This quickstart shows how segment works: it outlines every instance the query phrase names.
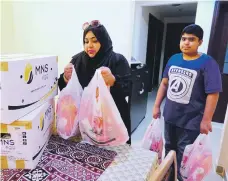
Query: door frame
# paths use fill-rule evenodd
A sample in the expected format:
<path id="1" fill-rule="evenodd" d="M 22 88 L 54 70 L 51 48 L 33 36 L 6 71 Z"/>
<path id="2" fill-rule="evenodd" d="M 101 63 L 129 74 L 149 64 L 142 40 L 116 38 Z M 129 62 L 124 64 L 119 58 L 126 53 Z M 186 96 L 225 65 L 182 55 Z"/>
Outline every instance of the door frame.
<path id="1" fill-rule="evenodd" d="M 153 86 L 154 70 L 156 62 L 156 57 L 158 53 L 159 53 L 160 56 L 158 60 L 159 62 L 159 69 L 160 67 L 161 62 L 160 62 L 162 50 L 162 46 L 164 30 L 164 22 L 163 22 L 157 18 L 151 13 L 149 13 L 148 31 L 147 43 L 146 60 L 146 65 L 148 66 L 149 72 L 149 80 L 147 91 L 150 92 L 152 91 L 154 87 Z M 161 42 L 160 42 L 161 47 L 160 48 L 156 47 L 159 46 L 158 41 L 158 37 L 159 39 L 158 34 L 159 33 L 156 29 L 155 31 L 156 35 L 155 34 L 155 39 L 151 39 L 152 35 L 151 32 L 151 28 L 150 23 L 151 25 L 152 21 L 156 21 L 156 22 L 160 23 L 161 27 L 158 27 L 162 29 L 162 33 L 160 37 L 161 38 Z M 152 65 L 148 63 L 151 57 L 152 59 L 153 57 L 153 65 Z M 153 52 L 151 52 L 150 48 L 152 47 L 153 48 Z M 154 46 L 150 46 L 153 45 L 153 41 L 155 41 L 155 45 Z M 160 54 L 159 52 L 157 51 L 160 51 Z M 159 85 L 159 80 L 158 82 Z M 158 78 L 159 79 L 159 75 Z"/>

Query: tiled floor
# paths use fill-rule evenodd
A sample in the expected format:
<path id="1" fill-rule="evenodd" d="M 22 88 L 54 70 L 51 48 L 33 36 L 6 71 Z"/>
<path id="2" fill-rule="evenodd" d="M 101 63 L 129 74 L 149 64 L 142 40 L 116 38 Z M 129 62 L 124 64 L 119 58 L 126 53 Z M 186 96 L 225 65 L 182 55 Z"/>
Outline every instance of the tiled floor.
<path id="1" fill-rule="evenodd" d="M 144 119 L 135 131 L 133 132 L 132 137 L 132 146 L 140 146 L 142 138 L 143 138 L 144 134 L 152 119 L 152 108 L 155 100 L 156 94 L 158 92 L 154 91 L 151 93 L 149 93 L 148 100 L 147 109 L 147 113 Z M 219 150 L 220 140 L 223 124 L 215 123 L 213 121 L 213 130 L 211 134 L 210 133 L 210 138 L 212 147 L 213 157 L 213 165 L 215 169 L 215 167 L 217 158 Z M 214 169 L 213 172 L 203 181 L 222 181 L 222 178 L 215 174 Z M 162 129 L 163 131 L 164 126 L 164 122 L 162 121 L 161 120 Z M 162 111 L 164 106 L 164 101 L 161 107 L 161 111 Z"/>

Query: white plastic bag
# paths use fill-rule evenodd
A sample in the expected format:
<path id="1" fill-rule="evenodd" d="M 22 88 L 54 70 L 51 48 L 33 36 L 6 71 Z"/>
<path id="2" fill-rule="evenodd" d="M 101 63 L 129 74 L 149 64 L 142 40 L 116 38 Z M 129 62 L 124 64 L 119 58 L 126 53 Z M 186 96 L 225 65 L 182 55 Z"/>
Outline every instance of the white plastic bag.
<path id="1" fill-rule="evenodd" d="M 57 132 L 62 138 L 67 139 L 73 136 L 80 134 L 79 127 L 78 118 L 80 103 L 83 90 L 80 84 L 76 73 L 74 68 L 73 66 L 73 70 L 71 78 L 64 89 L 60 92 L 59 98 L 57 102 L 56 115 L 56 122 Z"/>
<path id="2" fill-rule="evenodd" d="M 159 164 L 160 162 L 161 164 L 162 158 L 163 144 L 163 140 L 161 127 L 160 123 L 161 119 L 157 119 L 159 120 L 152 120 L 151 124 L 148 127 L 144 136 L 142 143 L 142 147 L 144 148 L 158 153 Z"/>
<path id="3" fill-rule="evenodd" d="M 95 74 L 89 85 L 84 90 L 81 102 L 79 117 L 79 124 L 82 137 L 83 141 L 100 146 L 116 146 L 121 145 L 126 143 L 129 138 L 127 130 L 125 125 L 118 110 L 109 90 L 106 85 L 101 74 L 101 70 L 96 70 Z"/>
<path id="4" fill-rule="evenodd" d="M 211 172 L 212 166 L 212 152 L 209 139 L 209 136 L 204 134 L 200 134 L 197 138 L 193 144 L 186 146 L 183 156 L 181 164 L 180 172 L 182 176 L 185 181 L 201 181 Z"/>

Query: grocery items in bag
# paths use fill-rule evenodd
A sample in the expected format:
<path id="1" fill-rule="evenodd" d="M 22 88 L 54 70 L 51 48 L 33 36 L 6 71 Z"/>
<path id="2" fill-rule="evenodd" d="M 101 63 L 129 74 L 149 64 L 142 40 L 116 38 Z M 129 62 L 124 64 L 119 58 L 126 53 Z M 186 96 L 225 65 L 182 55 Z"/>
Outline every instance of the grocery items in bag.
<path id="1" fill-rule="evenodd" d="M 186 146 L 183 156 L 181 165 L 180 172 L 182 176 L 185 181 L 202 181 L 210 172 L 212 168 L 212 151 L 209 142 L 209 137 L 208 135 L 200 134 L 197 138 L 193 144 Z"/>
<path id="2" fill-rule="evenodd" d="M 79 123 L 80 129 L 82 136 L 83 141 L 89 142 L 96 145 L 108 145 L 115 146 L 125 144 L 129 138 L 127 130 L 113 99 L 111 95 L 109 90 L 106 85 L 101 74 L 100 70 L 97 70 L 93 78 L 88 86 L 84 90 L 83 95 L 81 101 L 79 117 Z"/>
<path id="3" fill-rule="evenodd" d="M 142 143 L 142 147 L 158 153 L 158 156 L 159 162 L 160 164 L 162 160 L 163 142 L 162 133 L 160 123 L 161 120 L 159 119 L 157 120 L 153 120 L 151 124 L 148 127 L 144 136 Z"/>
<path id="4" fill-rule="evenodd" d="M 67 139 L 80 133 L 79 130 L 78 116 L 81 98 L 82 92 L 83 91 L 74 68 L 73 69 L 72 75 L 67 85 L 60 93 L 59 98 L 57 102 L 56 117 L 56 122 L 57 132 L 62 138 Z"/>

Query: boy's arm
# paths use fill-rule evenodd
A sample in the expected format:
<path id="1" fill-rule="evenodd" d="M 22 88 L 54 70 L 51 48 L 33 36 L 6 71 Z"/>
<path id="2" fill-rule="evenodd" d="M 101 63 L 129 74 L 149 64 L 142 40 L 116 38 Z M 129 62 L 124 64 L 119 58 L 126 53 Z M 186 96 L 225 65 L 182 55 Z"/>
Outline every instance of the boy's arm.
<path id="1" fill-rule="evenodd" d="M 200 132 L 206 134 L 208 134 L 209 131 L 212 131 L 212 127 L 211 123 L 217 104 L 219 96 L 219 92 L 222 92 L 222 86 L 221 73 L 218 64 L 213 58 L 209 57 L 211 59 L 208 59 L 205 65 L 204 70 L 204 82 L 205 92 L 207 95 L 206 103 L 204 111 L 204 113 L 200 126 Z"/>
<path id="2" fill-rule="evenodd" d="M 212 126 L 211 124 L 212 118 L 216 108 L 219 96 L 219 93 L 211 93 L 207 95 L 206 104 L 203 117 L 200 127 L 200 132 L 203 134 L 208 134 L 209 131 L 212 132 Z"/>
<path id="3" fill-rule="evenodd" d="M 161 116 L 160 107 L 163 100 L 166 96 L 167 91 L 168 87 L 168 78 L 163 78 L 158 90 L 154 106 L 153 111 L 153 118 L 156 119 L 160 117 Z"/>

